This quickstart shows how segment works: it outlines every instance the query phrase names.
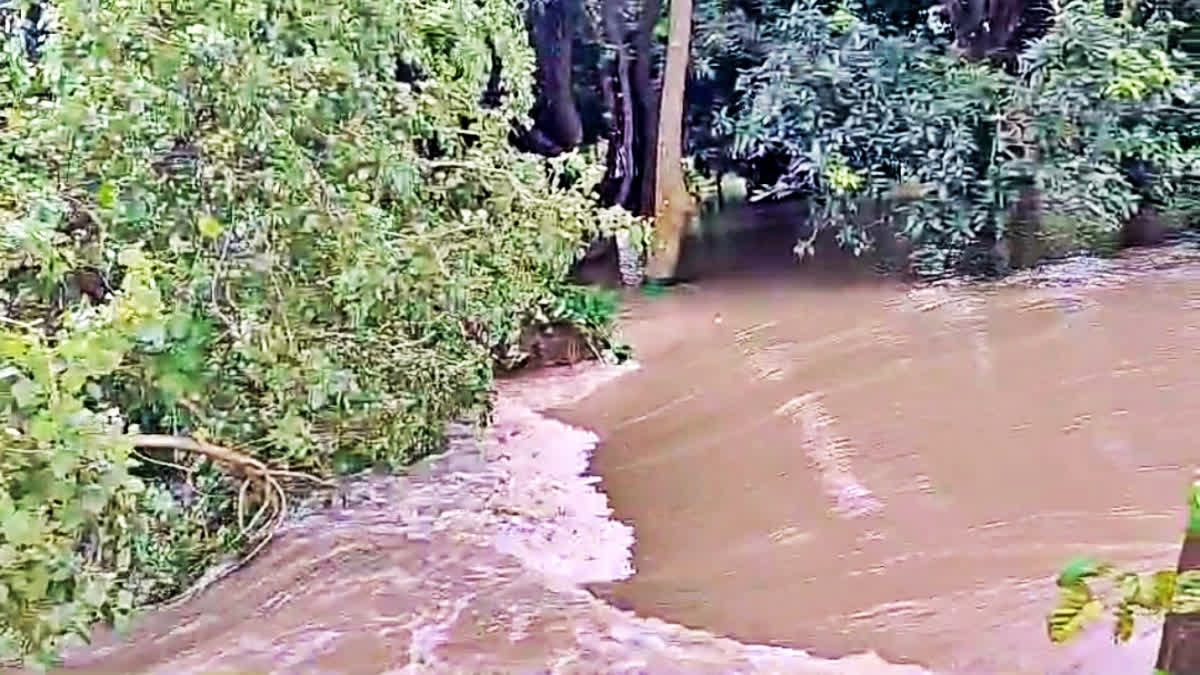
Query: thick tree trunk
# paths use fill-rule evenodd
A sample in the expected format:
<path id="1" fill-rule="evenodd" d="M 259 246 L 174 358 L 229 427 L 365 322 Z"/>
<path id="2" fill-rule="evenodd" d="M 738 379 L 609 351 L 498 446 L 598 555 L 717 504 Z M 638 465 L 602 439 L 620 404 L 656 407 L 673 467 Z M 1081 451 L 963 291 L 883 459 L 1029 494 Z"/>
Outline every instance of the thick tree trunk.
<path id="1" fill-rule="evenodd" d="M 634 48 L 633 79 L 632 85 L 638 105 L 639 128 L 635 151 L 639 156 L 639 174 L 641 179 L 638 191 L 638 212 L 652 217 L 655 208 L 654 199 L 655 165 L 657 158 L 657 139 L 660 102 L 659 93 L 654 85 L 653 68 L 653 50 L 654 32 L 662 6 L 660 0 L 642 0 L 641 14 L 638 28 L 634 36 L 633 44 Z"/>
<path id="2" fill-rule="evenodd" d="M 1200 673 L 1200 614 L 1168 614 L 1165 620 L 1156 668 L 1171 675 L 1189 675 Z M 1177 567 L 1179 572 L 1200 570 L 1200 506 L 1197 502 L 1200 497 L 1200 475 L 1194 480 L 1189 501 L 1189 524 Z"/>
<path id="3" fill-rule="evenodd" d="M 622 11 L 624 0 L 603 0 L 602 19 L 604 39 L 614 53 L 610 75 L 602 78 L 606 88 L 605 96 L 609 110 L 609 141 L 606 182 L 606 197 L 611 204 L 629 207 L 632 184 L 636 170 L 633 157 L 634 137 L 634 121 L 633 98 L 629 80 L 630 60 L 622 24 Z M 612 85 L 613 79 L 618 84 L 614 92 Z"/>
<path id="4" fill-rule="evenodd" d="M 530 11 L 531 36 L 536 55 L 539 92 L 539 99 L 535 107 L 536 126 L 562 150 L 569 150 L 576 147 L 582 142 L 583 134 L 582 120 L 575 100 L 572 81 L 573 50 L 572 45 L 571 0 L 545 0 L 532 3 Z"/>
<path id="5" fill-rule="evenodd" d="M 956 47 L 969 58 L 976 59 L 990 58 L 998 60 L 1014 68 L 1016 56 L 1027 42 L 1045 35 L 1053 20 L 1054 6 L 1050 0 L 944 0 L 955 36 Z"/>
<path id="6" fill-rule="evenodd" d="M 693 5 L 692 0 L 672 0 L 670 7 L 670 27 L 658 120 L 653 188 L 654 210 L 654 235 L 647 268 L 647 278 L 663 280 L 672 278 L 676 271 L 683 235 L 695 208 L 685 186 L 682 170 L 683 120 Z"/>

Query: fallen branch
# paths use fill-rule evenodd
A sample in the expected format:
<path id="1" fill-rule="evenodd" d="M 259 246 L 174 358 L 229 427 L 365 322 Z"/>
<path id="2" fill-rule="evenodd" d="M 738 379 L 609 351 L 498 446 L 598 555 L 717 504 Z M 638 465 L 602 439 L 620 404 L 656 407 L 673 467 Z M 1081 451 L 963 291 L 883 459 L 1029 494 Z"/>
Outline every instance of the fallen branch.
<path id="1" fill-rule="evenodd" d="M 174 450 L 203 456 L 222 464 L 244 478 L 238 492 L 237 512 L 239 535 L 247 541 L 257 541 L 251 550 L 237 562 L 204 577 L 198 583 L 165 604 L 174 605 L 186 599 L 249 562 L 265 547 L 287 515 L 287 497 L 279 479 L 301 479 L 326 487 L 334 487 L 333 483 L 307 473 L 272 469 L 260 460 L 241 452 L 188 437 L 150 434 L 139 434 L 132 437 L 133 446 L 142 449 Z M 251 484 L 257 484 L 262 493 L 262 502 L 247 524 L 245 517 L 245 504 Z M 145 458 L 154 463 L 190 472 L 191 470 L 178 464 Z M 272 511 L 271 515 L 262 519 L 267 510 Z"/>

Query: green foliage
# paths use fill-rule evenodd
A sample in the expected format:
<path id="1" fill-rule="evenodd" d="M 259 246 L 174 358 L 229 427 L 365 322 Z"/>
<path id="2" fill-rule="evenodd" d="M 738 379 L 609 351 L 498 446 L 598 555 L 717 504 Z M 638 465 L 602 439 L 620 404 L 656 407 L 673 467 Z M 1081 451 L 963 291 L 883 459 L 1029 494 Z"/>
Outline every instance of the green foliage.
<path id="1" fill-rule="evenodd" d="M 185 454 L 139 453 L 132 446 L 134 432 L 181 435 L 246 450 L 272 466 L 325 474 L 365 465 L 404 463 L 440 449 L 447 420 L 486 412 L 494 355 L 517 343 L 522 320 L 543 314 L 580 322 L 600 340 L 612 309 L 558 283 L 588 235 L 628 223 L 611 213 L 597 215 L 589 195 L 602 170 L 573 155 L 549 161 L 517 153 L 507 144 L 511 120 L 523 118 L 530 102 L 532 64 L 520 12 L 510 1 L 380 0 L 211 3 L 200 0 L 140 2 L 62 0 L 42 5 L 49 33 L 36 59 L 28 58 L 20 31 L 8 35 L 0 64 L 0 408 L 4 423 L 0 470 L 0 657 L 50 658 L 67 634 L 84 635 L 94 620 L 121 621 L 137 604 L 173 595 L 222 553 L 245 544 L 233 522 L 236 485 L 212 465 Z M 499 90 L 488 91 L 494 55 L 502 65 Z"/>
<path id="2" fill-rule="evenodd" d="M 163 317 L 164 302 L 154 283 L 153 264 L 137 249 L 129 247 L 116 256 L 126 270 L 121 289 L 104 306 L 79 306 L 65 313 L 49 337 L 40 326 L 8 319 L 0 335 L 0 353 L 4 360 L 0 375 L 0 403 L 5 411 L 5 444 L 0 459 L 0 560 L 0 626 L 0 657 L 34 653 L 44 661 L 56 639 L 63 634 L 86 635 L 90 622 L 102 618 L 118 622 L 129 614 L 135 600 L 121 578 L 129 574 L 133 558 L 133 534 L 143 517 L 145 483 L 132 474 L 131 448 L 119 410 L 89 404 L 100 394 L 98 382 L 112 375 L 139 343 L 152 340 Z M 8 223 L 5 232 L 6 260 L 11 261 L 23 248 L 30 253 L 38 246 L 28 235 L 46 220 L 30 218 Z"/>
<path id="3" fill-rule="evenodd" d="M 1076 636 L 1090 623 L 1103 615 L 1107 607 L 1112 612 L 1115 641 L 1127 642 L 1133 634 L 1136 615 L 1160 616 L 1170 613 L 1191 614 L 1200 613 L 1200 570 L 1164 570 L 1143 574 L 1119 570 L 1111 565 L 1081 556 L 1069 562 L 1058 577 L 1059 601 L 1047 618 L 1047 629 L 1051 642 L 1064 642 Z M 1188 527 L 1185 548 L 1193 544 L 1196 533 L 1200 531 L 1200 479 L 1190 485 L 1188 497 Z"/>
<path id="4" fill-rule="evenodd" d="M 536 323 L 565 323 L 589 329 L 594 333 L 602 331 L 613 324 L 619 307 L 619 298 L 617 292 L 606 289 L 581 286 L 566 286 L 550 300 L 544 304 L 535 319 Z"/>
<path id="5" fill-rule="evenodd" d="M 1058 578 L 1059 601 L 1047 619 L 1048 636 L 1054 642 L 1064 642 L 1076 636 L 1092 622 L 1101 617 L 1108 607 L 1114 619 L 1114 639 L 1119 642 L 1128 641 L 1132 635 L 1137 615 L 1160 616 L 1168 612 L 1189 613 L 1200 611 L 1200 571 L 1187 571 L 1179 574 L 1170 569 L 1142 575 L 1131 572 L 1120 572 L 1107 565 L 1088 563 L 1088 567 L 1065 572 Z"/>
<path id="6" fill-rule="evenodd" d="M 761 59 L 739 77 L 732 106 L 717 118 L 718 136 L 731 139 L 734 159 L 746 168 L 772 163 L 787 168 L 758 187 L 757 199 L 801 197 L 811 201 L 820 226 L 836 228 L 843 244 L 859 252 L 872 244 L 871 228 L 857 215 L 863 202 L 889 198 L 906 185 L 921 185 L 920 198 L 897 201 L 886 223 L 914 242 L 914 262 L 933 275 L 954 268 L 967 248 L 1002 236 L 1013 223 L 1014 207 L 1022 190 L 1033 187 L 1059 233 L 1080 233 L 1080 245 L 1105 245 L 1142 202 L 1149 200 L 1180 212 L 1186 184 L 1195 182 L 1196 156 L 1188 141 L 1200 128 L 1193 113 L 1197 84 L 1168 45 L 1172 22 L 1156 19 L 1139 26 L 1105 15 L 1101 3 L 1079 0 L 1063 3 L 1050 32 L 1027 47 L 1014 74 L 988 62 L 972 62 L 915 37 L 891 36 L 883 27 L 850 18 L 845 7 L 830 15 L 816 0 L 805 0 L 763 19 L 756 31 Z M 1133 160 L 1151 163 L 1154 175 L 1147 186 L 1134 185 L 1125 169 Z"/>

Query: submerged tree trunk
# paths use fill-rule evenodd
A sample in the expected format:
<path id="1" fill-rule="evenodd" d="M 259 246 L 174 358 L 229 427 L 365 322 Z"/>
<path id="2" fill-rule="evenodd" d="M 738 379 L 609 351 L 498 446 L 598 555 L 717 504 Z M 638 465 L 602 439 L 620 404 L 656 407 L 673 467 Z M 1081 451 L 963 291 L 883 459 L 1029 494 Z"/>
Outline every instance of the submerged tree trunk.
<path id="1" fill-rule="evenodd" d="M 675 275 L 683 236 L 694 209 L 692 199 L 685 186 L 682 168 L 683 119 L 692 17 L 693 0 L 672 0 L 670 7 L 670 26 L 657 128 L 653 171 L 654 235 L 647 267 L 647 277 L 654 279 L 669 279 Z"/>
<path id="2" fill-rule="evenodd" d="M 1189 675 L 1200 672 L 1200 613 L 1180 614 L 1171 613 L 1166 616 L 1156 666 L 1158 670 L 1172 675 Z M 1200 497 L 1200 475 L 1193 482 L 1189 502 L 1189 522 L 1178 565 L 1178 572 L 1200 570 L 1200 506 L 1197 502 Z"/>

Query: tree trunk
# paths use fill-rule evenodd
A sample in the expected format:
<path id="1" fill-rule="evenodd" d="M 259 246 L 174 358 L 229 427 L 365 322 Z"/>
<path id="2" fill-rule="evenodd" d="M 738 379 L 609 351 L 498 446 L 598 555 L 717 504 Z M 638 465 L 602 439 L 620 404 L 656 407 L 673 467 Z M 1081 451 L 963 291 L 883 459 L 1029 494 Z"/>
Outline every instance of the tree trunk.
<path id="1" fill-rule="evenodd" d="M 638 213 L 649 216 L 654 214 L 654 190 L 659 108 L 659 95 L 654 85 L 653 70 L 653 48 L 654 32 L 661 9 L 661 0 L 643 0 L 639 25 L 633 40 L 634 51 L 633 76 L 633 88 L 638 104 L 639 129 L 635 151 L 639 156 L 640 182 L 637 197 Z"/>
<path id="2" fill-rule="evenodd" d="M 647 267 L 647 278 L 664 280 L 672 278 L 676 271 L 683 236 L 694 209 L 692 199 L 685 186 L 682 168 L 683 119 L 692 17 L 693 0 L 672 0 L 670 7 L 670 27 L 658 120 L 653 188 L 654 212 L 653 242 Z"/>
<path id="3" fill-rule="evenodd" d="M 1189 675 L 1200 672 L 1200 614 L 1172 614 L 1166 615 L 1156 666 L 1161 671 L 1174 675 Z M 1200 570 L 1200 506 L 1197 502 L 1200 497 L 1200 475 L 1193 483 L 1189 500 L 1189 523 L 1178 564 L 1178 572 Z"/>
<path id="4" fill-rule="evenodd" d="M 628 208 L 633 180 L 636 171 L 633 158 L 634 122 L 633 99 L 629 80 L 630 62 L 622 22 L 622 7 L 625 0 L 603 0 L 601 16 L 605 41 L 614 54 L 609 75 L 602 78 L 605 83 L 605 96 L 609 114 L 609 139 L 605 196 L 611 204 Z M 617 85 L 615 92 L 611 83 L 615 78 Z"/>
<path id="5" fill-rule="evenodd" d="M 1015 50 L 1014 40 L 1023 19 L 1027 11 L 1035 8 L 1026 0 L 946 0 L 946 6 L 955 35 L 955 43 L 969 58 L 978 59 L 996 56 L 1002 57 Z"/>
<path id="6" fill-rule="evenodd" d="M 545 0 L 531 4 L 530 19 L 532 40 L 536 55 L 539 95 L 535 110 L 536 126 L 562 150 L 572 150 L 582 142 L 583 132 L 582 121 L 575 100 L 572 81 L 573 49 L 572 45 L 571 0 Z"/>

